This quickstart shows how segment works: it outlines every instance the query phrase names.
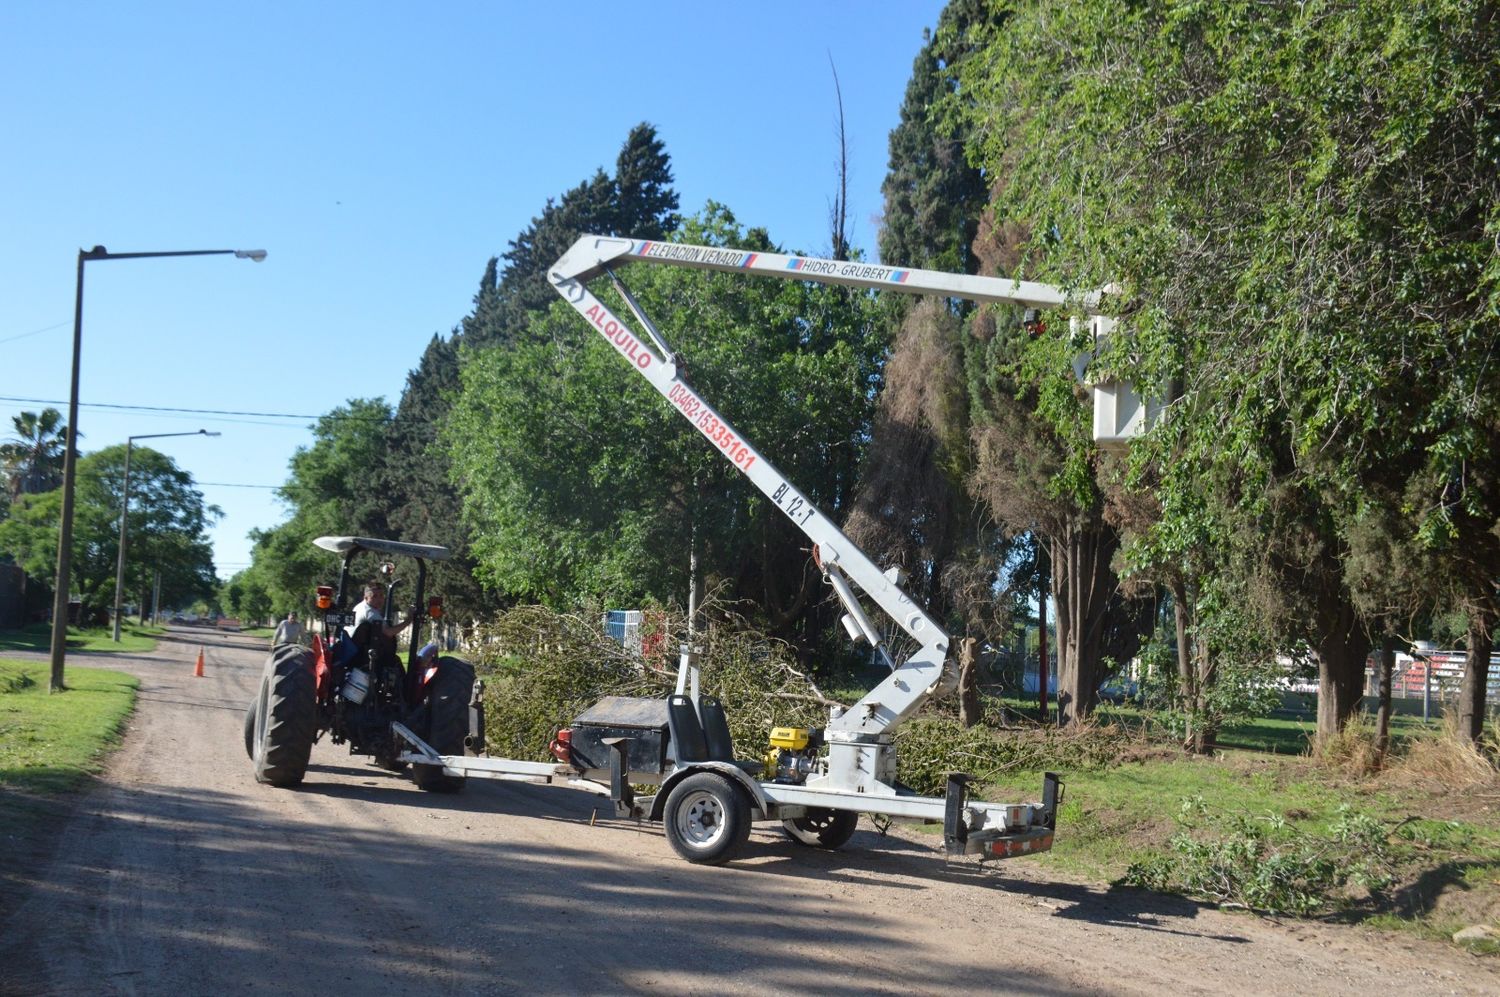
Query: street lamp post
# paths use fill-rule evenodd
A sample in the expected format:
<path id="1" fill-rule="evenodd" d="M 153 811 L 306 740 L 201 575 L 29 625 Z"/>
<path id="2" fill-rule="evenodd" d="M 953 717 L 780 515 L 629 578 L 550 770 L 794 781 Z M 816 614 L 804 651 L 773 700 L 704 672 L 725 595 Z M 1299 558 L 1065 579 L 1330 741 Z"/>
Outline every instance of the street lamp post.
<path id="1" fill-rule="evenodd" d="M 82 311 L 85 262 L 102 260 L 214 255 L 230 255 L 259 262 L 267 256 L 265 250 L 208 250 L 126 253 L 110 253 L 101 245 L 88 250 L 79 250 L 77 261 L 77 277 L 67 435 L 64 459 L 62 506 L 53 613 L 50 655 L 50 692 L 61 692 L 64 688 L 64 668 L 74 506 Z"/>
<path id="2" fill-rule="evenodd" d="M 140 439 L 187 436 L 203 436 L 218 437 L 220 433 L 201 429 L 196 431 L 186 432 L 134 435 L 127 438 L 122 490 L 122 508 L 120 520 L 113 623 L 113 640 L 118 644 L 121 639 L 121 626 L 129 496 L 131 455 L 134 441 Z"/>

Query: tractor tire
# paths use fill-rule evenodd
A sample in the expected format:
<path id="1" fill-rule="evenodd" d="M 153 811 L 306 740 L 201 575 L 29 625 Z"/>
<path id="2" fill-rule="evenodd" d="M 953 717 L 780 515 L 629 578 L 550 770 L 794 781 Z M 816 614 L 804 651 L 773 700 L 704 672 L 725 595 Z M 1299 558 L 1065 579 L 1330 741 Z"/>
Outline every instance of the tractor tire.
<path id="1" fill-rule="evenodd" d="M 257 781 L 279 787 L 296 786 L 303 781 L 317 731 L 316 683 L 311 653 L 293 644 L 275 649 L 267 662 L 260 695 L 256 703 L 252 758 Z"/>
<path id="2" fill-rule="evenodd" d="M 673 788 L 665 804 L 663 815 L 667 839 L 679 856 L 693 864 L 720 865 L 733 859 L 748 839 L 751 827 L 750 804 L 743 789 L 725 776 L 707 771 L 690 774 Z"/>
<path id="3" fill-rule="evenodd" d="M 447 756 L 462 756 L 465 752 L 465 740 L 468 733 L 468 712 L 476 676 L 472 665 L 460 659 L 446 656 L 438 660 L 438 670 L 427 698 L 428 720 L 423 739 L 440 754 Z M 416 785 L 423 791 L 453 793 L 461 791 L 466 783 L 465 777 L 445 775 L 439 766 L 412 763 L 411 776 Z"/>
<path id="4" fill-rule="evenodd" d="M 824 808 L 809 808 L 805 816 L 782 821 L 784 830 L 790 840 L 806 846 L 827 849 L 836 849 L 847 843 L 855 832 L 858 822 L 858 814 L 850 811 L 832 810 Z"/>
<path id="5" fill-rule="evenodd" d="M 258 714 L 261 695 L 258 691 L 246 708 L 243 729 L 244 744 L 247 756 L 253 761 L 256 726 L 256 718 Z"/>

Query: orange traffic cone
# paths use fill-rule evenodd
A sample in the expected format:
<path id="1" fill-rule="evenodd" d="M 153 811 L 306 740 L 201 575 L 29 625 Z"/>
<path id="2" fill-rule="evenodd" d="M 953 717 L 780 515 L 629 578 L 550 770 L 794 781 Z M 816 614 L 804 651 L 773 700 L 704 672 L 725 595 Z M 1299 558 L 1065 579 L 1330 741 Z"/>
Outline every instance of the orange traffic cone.
<path id="1" fill-rule="evenodd" d="M 201 647 L 197 656 L 195 668 L 193 673 L 195 677 L 205 677 L 205 672 L 204 667 L 205 663 L 204 652 Z"/>

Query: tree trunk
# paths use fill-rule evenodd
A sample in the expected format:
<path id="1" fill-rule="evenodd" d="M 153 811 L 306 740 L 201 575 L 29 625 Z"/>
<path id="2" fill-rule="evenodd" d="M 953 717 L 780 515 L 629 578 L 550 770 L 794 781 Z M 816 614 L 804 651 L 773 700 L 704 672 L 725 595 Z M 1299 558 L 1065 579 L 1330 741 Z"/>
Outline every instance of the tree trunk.
<path id="1" fill-rule="evenodd" d="M 1065 526 L 1060 537 L 1049 538 L 1052 574 L 1052 589 L 1057 608 L 1058 668 L 1058 723 L 1063 727 L 1087 718 L 1096 705 L 1104 622 L 1117 583 L 1109 563 L 1119 543 L 1115 533 L 1092 516 L 1088 522 L 1072 521 Z"/>
<path id="2" fill-rule="evenodd" d="M 982 720 L 982 707 L 978 690 L 978 671 L 977 638 L 967 637 L 961 640 L 959 666 L 959 711 L 960 721 L 966 729 L 975 726 Z"/>
<path id="3" fill-rule="evenodd" d="M 700 562 L 698 532 L 696 528 L 696 516 L 694 516 L 690 528 L 689 573 L 689 583 L 687 617 L 688 634 L 690 638 L 698 630 L 698 618 L 704 597 L 704 588 Z"/>
<path id="4" fill-rule="evenodd" d="M 1199 723 L 1201 701 L 1200 697 L 1199 670 L 1191 637 L 1191 612 L 1188 601 L 1187 586 L 1180 580 L 1174 580 L 1171 585 L 1174 613 L 1178 674 L 1177 701 L 1178 709 L 1187 719 L 1183 742 L 1187 750 L 1199 753 L 1206 751 L 1208 743 Z"/>
<path id="5" fill-rule="evenodd" d="M 1378 702 L 1375 743 L 1377 768 L 1383 767 L 1389 744 L 1389 732 L 1392 709 L 1392 682 L 1396 650 L 1395 636 L 1387 630 L 1382 637 L 1380 654 L 1378 660 Z"/>
<path id="6" fill-rule="evenodd" d="M 1338 735 L 1360 707 L 1365 681 L 1365 669 L 1373 643 L 1353 607 L 1341 597 L 1331 595 L 1325 601 L 1320 617 L 1324 622 L 1323 634 L 1316 647 L 1319 663 L 1318 737 L 1320 741 Z"/>
<path id="7" fill-rule="evenodd" d="M 1039 719 L 1041 723 L 1046 724 L 1050 722 L 1048 699 L 1050 686 L 1048 629 L 1047 616 L 1047 600 L 1051 590 L 1050 571 L 1045 544 L 1039 544 L 1041 568 L 1041 581 L 1038 594 L 1038 655 Z"/>
<path id="8" fill-rule="evenodd" d="M 1211 754 L 1216 749 L 1217 722 L 1209 701 L 1209 693 L 1216 679 L 1216 663 L 1206 642 L 1197 639 L 1194 643 L 1194 690 L 1191 733 L 1188 746 L 1193 753 L 1203 755 Z"/>
<path id="9" fill-rule="evenodd" d="M 1486 694 L 1493 643 L 1493 636 L 1489 620 L 1481 613 L 1472 613 L 1469 619 L 1466 663 L 1459 704 L 1459 730 L 1468 739 L 1477 742 L 1482 735 L 1486 708 Z"/>

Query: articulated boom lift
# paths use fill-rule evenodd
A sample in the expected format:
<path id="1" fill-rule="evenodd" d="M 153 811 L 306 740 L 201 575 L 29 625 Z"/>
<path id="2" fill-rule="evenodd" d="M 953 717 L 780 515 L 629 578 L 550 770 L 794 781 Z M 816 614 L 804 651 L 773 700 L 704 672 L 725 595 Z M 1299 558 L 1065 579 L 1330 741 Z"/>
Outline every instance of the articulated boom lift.
<path id="1" fill-rule="evenodd" d="M 1020 304 L 1039 309 L 1070 305 L 1097 316 L 1100 296 L 1070 297 L 1058 288 L 1040 283 L 722 248 L 588 235 L 581 237 L 548 272 L 556 291 L 813 542 L 819 566 L 847 612 L 842 622 L 854 640 L 867 640 L 893 669 L 890 675 L 849 710 L 833 716 L 822 736 L 828 748 L 826 763 L 811 765 L 802 781 L 757 782 L 723 764 L 719 771 L 742 784 L 762 817 L 796 817 L 810 811 L 862 812 L 944 821 L 949 852 L 1005 856 L 1043 850 L 1051 845 L 1060 785 L 1056 775 L 1046 775 L 1042 804 L 1004 805 L 967 801 L 963 776 L 952 777 L 946 799 L 920 798 L 897 786 L 893 730 L 934 694 L 952 687 L 957 677 L 948 663 L 950 635 L 903 590 L 900 569 L 881 570 L 788 479 L 685 381 L 674 353 L 614 272 L 615 267 L 638 262 L 748 273 L 874 289 Z M 855 593 L 855 585 L 917 643 L 917 649 L 896 665 Z M 644 339 L 588 290 L 587 283 L 607 275 L 644 331 Z M 690 651 L 685 650 L 678 694 L 689 684 L 683 674 L 697 671 Z M 662 816 L 659 803 L 650 815 Z"/>

